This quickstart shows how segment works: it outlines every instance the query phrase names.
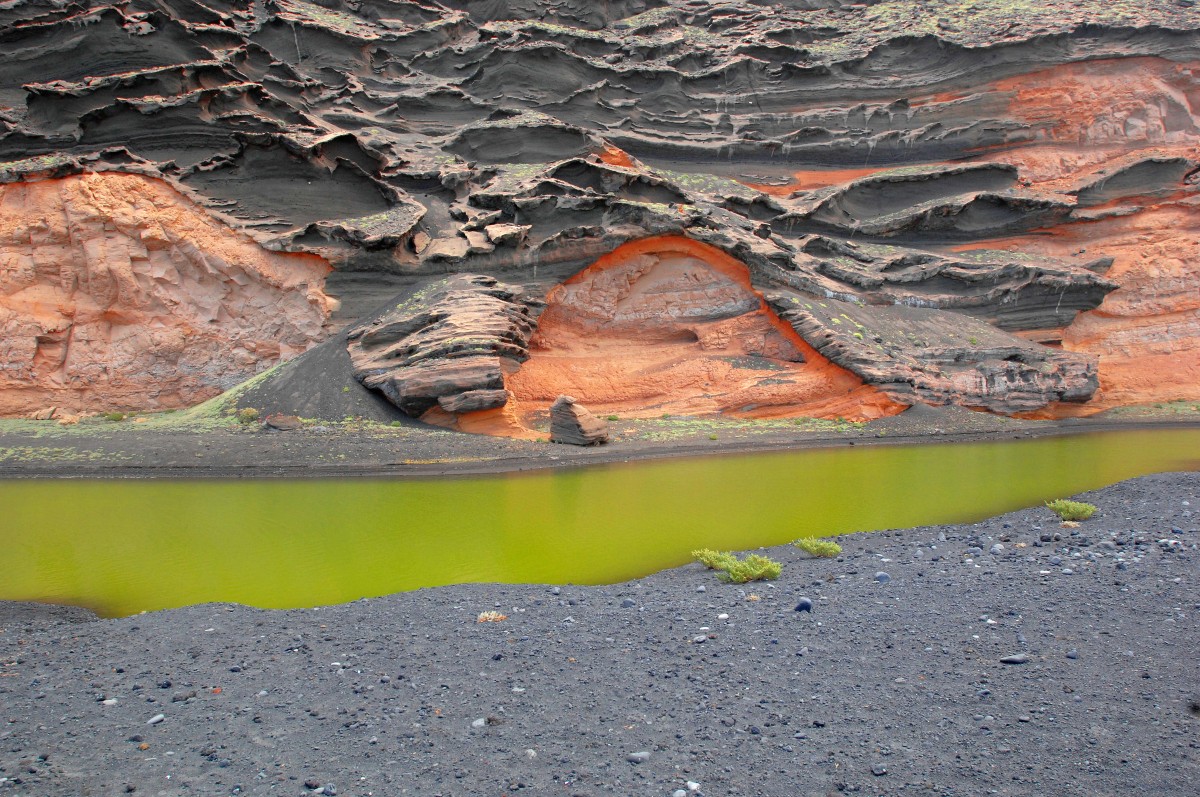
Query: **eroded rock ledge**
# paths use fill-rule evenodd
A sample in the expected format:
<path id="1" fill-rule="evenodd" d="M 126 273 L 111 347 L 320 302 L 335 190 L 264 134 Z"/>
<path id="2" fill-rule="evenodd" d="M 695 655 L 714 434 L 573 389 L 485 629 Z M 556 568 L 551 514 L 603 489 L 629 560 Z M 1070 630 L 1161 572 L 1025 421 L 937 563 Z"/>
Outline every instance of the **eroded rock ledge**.
<path id="1" fill-rule="evenodd" d="M 461 275 L 438 281 L 372 321 L 350 330 L 348 347 L 356 376 L 366 387 L 379 390 L 406 413 L 434 423 L 451 421 L 455 415 L 483 412 L 502 408 L 508 401 L 504 377 L 529 357 L 528 346 L 542 302 L 517 286 L 503 284 L 488 276 Z"/>
<path id="2" fill-rule="evenodd" d="M 613 408 L 763 413 L 788 403 L 830 409 L 850 390 L 883 397 L 857 405 L 864 416 L 895 400 L 945 401 L 1003 412 L 1079 413 L 1140 401 L 1200 398 L 1200 274 L 1197 182 L 1200 160 L 1200 13 L 1176 0 L 947 4 L 894 0 L 856 4 L 650 0 L 479 3 L 370 0 L 354 3 L 133 0 L 124 3 L 16 0 L 0 8 L 0 184 L 122 172 L 160 180 L 268 249 L 308 255 L 280 262 L 303 276 L 275 287 L 308 296 L 315 284 L 302 264 L 334 264 L 328 290 L 361 310 L 392 297 L 399 277 L 423 284 L 443 273 L 491 275 L 542 299 L 624 246 L 667 237 L 705 244 L 746 267 L 750 293 L 788 297 L 766 309 L 791 314 L 792 364 L 826 368 L 828 394 L 797 401 L 796 387 L 724 362 L 715 348 L 686 366 L 655 360 L 689 389 L 675 397 L 607 389 Z M 230 296 L 221 305 L 234 320 L 226 342 L 174 354 L 150 325 L 122 324 L 122 355 L 164 386 L 141 406 L 184 402 L 317 339 L 293 304 Z M 590 315 L 557 322 L 550 311 L 540 338 L 500 344 L 534 348 L 530 362 L 502 353 L 487 367 L 428 337 L 410 344 L 430 353 L 404 368 L 429 375 L 436 362 L 454 364 L 457 393 L 412 384 L 410 411 L 445 422 L 516 409 L 497 384 L 533 409 L 572 371 L 536 370 L 571 338 L 590 347 L 611 331 Z M 13 365 L 13 389 L 35 393 L 55 379 L 48 371 Z M 642 332 L 613 334 L 609 355 L 627 363 Z M 178 302 L 211 308 L 211 295 L 184 278 Z M 74 242 L 91 256 L 110 232 L 95 227 Z M 701 296 L 694 311 L 726 324 L 759 311 L 718 318 Z M 848 316 L 881 341 L 844 334 Z M 273 341 L 237 328 L 274 323 Z M 122 292 L 106 311 L 133 319 Z M 8 346 L 4 357 L 22 364 L 30 347 Z M 54 329 L 38 345 L 54 360 Z M 231 353 L 237 367 L 206 361 Z M 29 241 L 11 242 L 17 260 Z"/>

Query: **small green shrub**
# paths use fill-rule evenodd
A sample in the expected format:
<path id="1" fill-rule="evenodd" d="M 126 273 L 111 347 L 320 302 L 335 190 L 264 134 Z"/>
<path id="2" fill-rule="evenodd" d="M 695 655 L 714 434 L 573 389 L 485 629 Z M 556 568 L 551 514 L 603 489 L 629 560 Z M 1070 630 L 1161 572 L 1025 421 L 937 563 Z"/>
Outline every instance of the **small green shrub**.
<path id="1" fill-rule="evenodd" d="M 402 422 L 398 420 L 394 420 L 389 423 L 389 426 L 394 427 L 398 427 L 396 428 L 403 426 Z"/>
<path id="2" fill-rule="evenodd" d="M 842 547 L 838 543 L 831 540 L 827 540 L 812 538 L 802 538 L 794 542 L 793 545 L 803 551 L 815 557 L 830 558 L 838 556 L 842 551 Z"/>
<path id="3" fill-rule="evenodd" d="M 618 421 L 619 419 L 618 415 L 613 414 L 607 416 L 607 420 L 611 422 L 612 421 Z"/>
<path id="4" fill-rule="evenodd" d="M 345 385 L 342 389 L 343 394 L 344 393 L 349 393 L 350 391 L 350 387 Z"/>
<path id="5" fill-rule="evenodd" d="M 106 420 L 113 422 L 118 422 L 126 420 L 126 416 L 124 413 L 116 412 L 111 412 L 107 413 L 103 416 Z"/>
<path id="6" fill-rule="evenodd" d="M 1064 499 L 1057 499 L 1044 504 L 1064 521 L 1081 521 L 1089 518 L 1098 510 L 1096 506 L 1088 503 L 1072 501 Z"/>
<path id="7" fill-rule="evenodd" d="M 692 557 L 710 569 L 717 570 L 725 570 L 730 562 L 736 562 L 736 558 L 731 553 L 725 552 L 720 552 L 710 549 L 702 549 L 692 551 Z"/>
<path id="8" fill-rule="evenodd" d="M 718 439 L 718 435 L 714 433 L 709 435 L 709 439 L 714 441 Z"/>
<path id="9" fill-rule="evenodd" d="M 253 423 L 259 419 L 259 411 L 254 408 L 242 408 L 236 413 L 236 417 L 239 423 L 243 425 L 248 425 Z"/>
<path id="10" fill-rule="evenodd" d="M 693 557 L 710 569 L 720 571 L 719 576 L 722 580 L 732 583 L 745 583 L 757 580 L 770 580 L 780 577 L 782 565 L 764 556 L 757 554 L 750 554 L 742 561 L 730 552 L 720 552 L 709 549 L 700 549 L 692 552 Z"/>

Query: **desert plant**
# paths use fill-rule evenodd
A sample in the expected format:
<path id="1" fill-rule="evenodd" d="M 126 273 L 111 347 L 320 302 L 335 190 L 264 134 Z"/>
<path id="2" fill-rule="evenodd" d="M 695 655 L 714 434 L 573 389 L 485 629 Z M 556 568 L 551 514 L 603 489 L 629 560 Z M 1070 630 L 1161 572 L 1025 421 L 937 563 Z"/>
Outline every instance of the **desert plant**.
<path id="1" fill-rule="evenodd" d="M 1064 521 L 1081 521 L 1089 518 L 1098 510 L 1096 506 L 1088 503 L 1073 501 L 1065 499 L 1057 499 L 1045 503 L 1047 507 Z"/>
<path id="2" fill-rule="evenodd" d="M 750 554 L 742 561 L 730 552 L 720 552 L 709 549 L 702 549 L 691 552 L 693 557 L 710 569 L 720 571 L 719 576 L 722 580 L 732 583 L 744 583 L 757 580 L 771 580 L 779 577 L 782 568 L 781 564 L 759 554 Z"/>
<path id="3" fill-rule="evenodd" d="M 612 414 L 607 416 L 607 420 L 611 422 L 614 421 L 618 421 L 619 418 L 616 414 Z"/>
<path id="4" fill-rule="evenodd" d="M 493 610 L 489 610 L 480 613 L 477 617 L 477 623 L 494 622 L 502 622 L 508 619 L 508 616 Z"/>
<path id="5" fill-rule="evenodd" d="M 717 570 L 724 570 L 731 561 L 736 561 L 736 557 L 727 552 L 720 552 L 710 549 L 701 549 L 692 551 L 692 557 L 710 569 Z"/>
<path id="6" fill-rule="evenodd" d="M 106 413 L 103 417 L 107 420 L 113 422 L 118 422 L 122 421 L 126 419 L 126 415 L 124 413 L 116 412 Z"/>
<path id="7" fill-rule="evenodd" d="M 838 556 L 842 551 L 842 547 L 838 543 L 831 540 L 827 540 L 814 538 L 802 538 L 794 542 L 793 545 L 803 551 L 813 556 L 817 557 L 830 558 Z"/>
<path id="8" fill-rule="evenodd" d="M 248 425 L 253 423 L 259 419 L 259 411 L 254 408 L 242 408 L 236 413 L 236 417 L 239 423 L 243 425 Z"/>

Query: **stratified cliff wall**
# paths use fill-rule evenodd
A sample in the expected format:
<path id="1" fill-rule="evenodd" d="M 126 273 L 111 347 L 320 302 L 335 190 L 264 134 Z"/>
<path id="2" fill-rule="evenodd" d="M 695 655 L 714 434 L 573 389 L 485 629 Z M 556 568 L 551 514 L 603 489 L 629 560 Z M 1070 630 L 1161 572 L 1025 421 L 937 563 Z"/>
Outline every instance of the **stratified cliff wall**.
<path id="1" fill-rule="evenodd" d="M 318 340 L 320 293 L 310 268 L 324 260 L 335 268 L 323 290 L 345 300 L 347 321 L 390 299 L 399 287 L 449 273 L 497 278 L 548 305 L 525 360 L 513 360 L 507 372 L 469 400 L 438 403 L 455 418 L 547 401 L 567 387 L 630 414 L 655 408 L 770 414 L 835 406 L 847 380 L 879 393 L 876 409 L 922 401 L 1036 415 L 1084 414 L 1120 404 L 1198 397 L 1196 172 L 1200 167 L 1200 13 L 1189 0 L 1079 0 L 1027 3 L 652 0 L 520 2 L 131 0 L 121 3 L 15 0 L 0 9 L 0 182 L 33 193 L 40 181 L 139 179 L 233 225 L 264 253 L 276 251 L 296 276 L 267 280 L 289 298 L 249 318 L 255 287 L 229 288 L 219 326 L 251 344 L 193 351 L 182 362 L 137 319 L 120 366 L 183 372 L 169 402 L 192 401 L 228 377 Z M 731 363 L 767 350 L 744 345 L 759 320 L 791 343 L 767 346 L 780 362 L 820 363 L 836 385 L 797 376 L 791 388 Z M 723 290 L 681 290 L 682 281 L 711 281 L 723 257 L 745 268 L 747 313 L 725 316 Z M 613 271 L 611 253 L 641 241 L 687 240 L 716 253 L 681 266 L 677 250 L 646 251 Z M 361 354 L 363 383 L 408 384 L 409 354 L 387 364 Z M 632 332 L 620 311 L 599 306 L 608 298 L 666 312 L 676 327 L 656 331 L 657 310 Z M 44 369 L 7 367 L 14 386 L 36 401 L 54 394 Z M 451 384 L 463 369 L 454 346 L 419 361 Z M 678 318 L 739 328 L 722 350 Z M 110 231 L 95 225 L 73 239 L 93 251 Z M 5 341 L 4 361 L 25 362 L 28 345 Z M 177 300 L 208 308 L 206 290 L 188 287 Z M 72 356 L 101 364 L 108 355 L 89 343 Z M 29 244 L 5 241 L 6 263 L 18 261 Z M 107 311 L 140 319 L 118 295 Z M 665 375 L 653 388 L 629 364 Z M 122 401 L 154 404 L 130 383 Z M 208 238 L 191 242 L 207 259 Z M 609 289 L 620 273 L 629 291 Z"/>
<path id="2" fill-rule="evenodd" d="M 272 253 L 211 217 L 161 181 L 137 175 L 108 172 L 0 186 L 0 414 L 25 414 L 56 406 L 64 412 L 102 408 L 115 410 L 184 407 L 252 376 L 261 367 L 301 353 L 322 338 L 330 301 L 320 289 L 330 267 L 318 256 Z"/>

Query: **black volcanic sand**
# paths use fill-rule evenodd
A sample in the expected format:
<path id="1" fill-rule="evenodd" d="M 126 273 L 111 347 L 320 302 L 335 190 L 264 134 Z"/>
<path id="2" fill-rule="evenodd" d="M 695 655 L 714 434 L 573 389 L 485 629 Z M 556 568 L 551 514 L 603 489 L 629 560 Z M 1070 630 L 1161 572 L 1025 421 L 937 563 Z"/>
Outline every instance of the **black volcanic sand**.
<path id="1" fill-rule="evenodd" d="M 1197 545 L 1200 540 L 1200 474 L 1161 474 L 1085 494 L 1101 511 L 1077 529 L 1064 528 L 1042 507 L 974 523 L 844 536 L 844 554 L 834 560 L 811 559 L 790 546 L 769 550 L 785 567 L 775 584 L 726 585 L 696 564 L 610 587 L 473 585 L 445 587 L 311 610 L 268 611 L 210 604 L 110 621 L 83 621 L 79 613 L 11 604 L 0 610 L 0 795 L 196 794 L 483 795 L 671 795 L 692 780 L 705 795 L 825 795 L 831 793 L 965 795 L 1193 795 L 1200 775 L 1200 647 Z M 476 622 L 487 609 L 507 614 L 504 622 Z M 816 604 L 812 614 L 794 611 L 802 596 Z"/>
<path id="2" fill-rule="evenodd" d="M 860 425 L 797 419 L 759 422 L 677 416 L 660 419 L 612 421 L 612 442 L 603 446 L 581 447 L 459 433 L 403 419 L 394 420 L 395 426 L 357 417 L 339 422 L 311 420 L 295 431 L 274 431 L 258 423 L 243 427 L 228 419 L 196 424 L 170 421 L 170 416 L 154 416 L 144 425 L 131 420 L 114 423 L 95 417 L 65 428 L 54 422 L 0 421 L 0 478 L 118 478 L 341 477 L 370 475 L 406 477 L 493 473 L 620 462 L 654 458 L 857 445 L 911 445 L 938 442 L 996 441 L 1090 432 L 1198 426 L 1195 411 L 1189 403 L 1183 409 L 1109 413 L 1085 419 L 1028 421 L 951 407 L 916 406 L 900 415 Z"/>

